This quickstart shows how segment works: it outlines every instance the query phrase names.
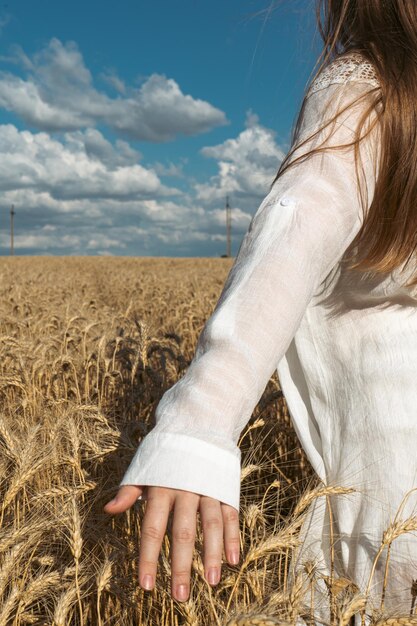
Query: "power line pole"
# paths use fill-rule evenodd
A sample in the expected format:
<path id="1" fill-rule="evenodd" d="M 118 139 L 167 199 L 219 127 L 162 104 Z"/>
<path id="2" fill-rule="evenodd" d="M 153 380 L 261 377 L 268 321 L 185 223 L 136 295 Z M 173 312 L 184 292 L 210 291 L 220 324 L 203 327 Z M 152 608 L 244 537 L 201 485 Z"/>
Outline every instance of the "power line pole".
<path id="1" fill-rule="evenodd" d="M 229 198 L 227 195 L 226 200 L 226 222 L 227 244 L 227 250 L 226 255 L 227 257 L 231 257 L 231 209 L 229 203 Z"/>
<path id="2" fill-rule="evenodd" d="M 14 209 L 14 205 L 12 204 L 10 212 L 11 224 L 10 222 L 11 228 L 11 254 L 13 257 L 14 253 L 14 217 L 15 213 Z"/>

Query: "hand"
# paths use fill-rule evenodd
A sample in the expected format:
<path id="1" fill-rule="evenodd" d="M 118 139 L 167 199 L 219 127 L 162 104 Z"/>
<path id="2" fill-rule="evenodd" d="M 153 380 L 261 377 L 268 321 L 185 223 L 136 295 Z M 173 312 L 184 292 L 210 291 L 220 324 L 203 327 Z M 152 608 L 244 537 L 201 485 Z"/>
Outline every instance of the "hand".
<path id="1" fill-rule="evenodd" d="M 156 577 L 158 559 L 170 512 L 173 510 L 171 556 L 171 596 L 178 601 L 185 601 L 189 598 L 190 580 L 196 529 L 197 510 L 199 510 L 203 529 L 205 578 L 209 584 L 215 585 L 220 581 L 223 543 L 226 557 L 230 564 L 237 564 L 239 560 L 239 515 L 236 509 L 215 499 L 187 491 L 161 487 L 147 486 L 147 504 L 141 527 L 141 540 L 139 560 L 139 582 L 142 588 L 149 590 L 153 589 Z M 114 500 L 107 503 L 104 508 L 105 512 L 111 514 L 123 512 L 132 506 L 143 492 L 145 487 L 124 485 L 119 490 Z"/>

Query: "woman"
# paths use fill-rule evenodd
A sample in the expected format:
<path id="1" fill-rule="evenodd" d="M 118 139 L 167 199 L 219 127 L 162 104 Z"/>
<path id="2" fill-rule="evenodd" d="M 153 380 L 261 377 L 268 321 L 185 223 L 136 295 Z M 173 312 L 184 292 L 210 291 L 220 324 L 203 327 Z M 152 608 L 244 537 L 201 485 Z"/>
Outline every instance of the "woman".
<path id="1" fill-rule="evenodd" d="M 197 509 L 201 517 L 205 541 L 204 560 L 207 580 L 212 584 L 219 582 L 223 541 L 226 557 L 231 564 L 238 561 L 239 525 L 240 452 L 236 443 L 276 368 L 297 434 L 312 465 L 325 484 L 356 487 L 354 495 L 332 500 L 332 528 L 337 534 L 334 557 L 335 575 L 349 577 L 365 592 L 379 544 L 405 493 L 417 485 L 417 269 L 414 254 L 417 241 L 417 2 L 413 0 L 322 0 L 317 7 L 318 26 L 324 41 L 321 66 L 303 100 L 290 151 L 280 167 L 270 191 L 254 215 L 214 311 L 201 333 L 193 360 L 185 376 L 163 395 L 156 412 L 156 426 L 142 441 L 121 483 L 117 497 L 104 508 L 111 515 L 127 510 L 146 491 L 148 502 L 143 522 L 138 582 L 148 590 L 154 586 L 157 562 L 169 514 L 173 509 L 172 595 L 180 601 L 188 598 Z M 391 567 L 394 574 L 385 591 L 385 607 L 409 612 L 413 579 L 417 572 L 417 538 L 404 535 L 392 544 Z M 325 503 L 317 501 L 311 506 L 298 563 L 312 558 L 320 572 L 329 572 L 329 512 Z M 385 561 L 379 559 L 369 587 L 376 597 L 382 592 Z M 404 504 L 403 516 L 412 515 L 415 499 L 411 495 Z"/>

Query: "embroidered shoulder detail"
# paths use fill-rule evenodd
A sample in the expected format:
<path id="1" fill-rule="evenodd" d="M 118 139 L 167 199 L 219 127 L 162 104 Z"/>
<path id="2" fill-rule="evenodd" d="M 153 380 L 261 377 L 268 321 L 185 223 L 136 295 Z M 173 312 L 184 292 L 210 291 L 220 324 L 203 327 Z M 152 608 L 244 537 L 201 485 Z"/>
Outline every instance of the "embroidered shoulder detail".
<path id="1" fill-rule="evenodd" d="M 379 87 L 380 83 L 378 79 L 373 65 L 358 52 L 352 52 L 338 58 L 333 61 L 323 69 L 317 78 L 313 81 L 308 90 L 309 95 L 334 83 L 346 83 L 351 80 L 362 81 L 370 84 L 375 87 Z"/>

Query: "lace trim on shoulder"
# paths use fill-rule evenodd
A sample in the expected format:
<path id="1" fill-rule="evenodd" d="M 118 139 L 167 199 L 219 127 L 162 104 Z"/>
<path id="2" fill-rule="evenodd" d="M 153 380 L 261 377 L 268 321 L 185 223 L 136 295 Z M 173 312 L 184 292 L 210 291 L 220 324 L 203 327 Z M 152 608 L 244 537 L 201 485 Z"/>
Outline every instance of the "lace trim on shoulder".
<path id="1" fill-rule="evenodd" d="M 358 52 L 352 52 L 336 59 L 323 69 L 319 76 L 313 82 L 308 90 L 308 96 L 334 83 L 346 83 L 350 80 L 362 81 L 370 84 L 375 87 L 379 87 L 380 83 L 378 79 L 373 65 Z"/>

